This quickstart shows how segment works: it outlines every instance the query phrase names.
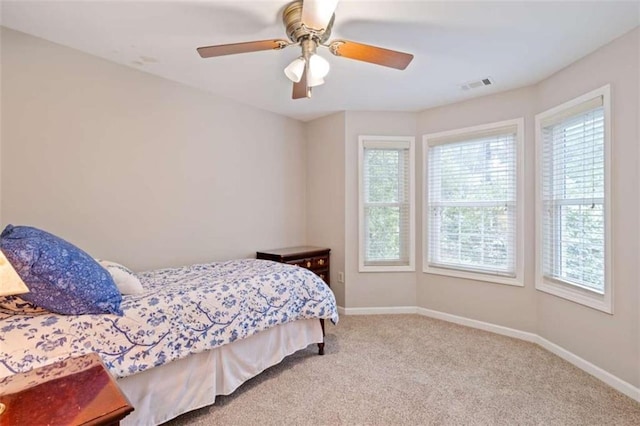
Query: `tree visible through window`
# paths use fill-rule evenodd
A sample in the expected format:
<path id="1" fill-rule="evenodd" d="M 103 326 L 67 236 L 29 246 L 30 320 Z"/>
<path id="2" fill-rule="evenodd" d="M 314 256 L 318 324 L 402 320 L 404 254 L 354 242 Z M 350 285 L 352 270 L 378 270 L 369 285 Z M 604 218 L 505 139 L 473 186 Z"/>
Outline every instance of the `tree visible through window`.
<path id="1" fill-rule="evenodd" d="M 516 273 L 516 233 L 517 209 L 516 136 L 515 129 L 508 129 L 503 133 L 480 137 L 473 134 L 460 136 L 461 140 L 430 146 L 428 154 L 428 264 L 433 267 L 453 268 L 483 273 L 500 274 L 514 277 Z"/>
<path id="2" fill-rule="evenodd" d="M 600 292 L 604 291 L 604 112 L 601 106 L 543 128 L 543 207 L 545 214 L 543 223 L 544 243 L 544 273 L 546 277 L 559 279 Z"/>
<path id="3" fill-rule="evenodd" d="M 406 138 L 385 140 L 381 139 L 367 139 L 361 138 L 361 267 L 402 267 L 411 266 L 412 254 L 412 204 L 413 192 L 411 176 L 411 142 Z"/>
<path id="4" fill-rule="evenodd" d="M 366 256 L 369 261 L 398 261 L 405 256 L 402 252 L 406 252 L 408 248 L 401 246 L 401 221 L 407 221 L 409 212 L 408 187 L 404 171 L 408 166 L 408 154 L 405 150 L 393 149 L 365 149 L 364 155 L 365 197 L 366 238 L 368 242 L 366 249 Z"/>
<path id="5" fill-rule="evenodd" d="M 609 85 L 536 115 L 537 183 L 536 199 L 537 205 L 537 242 L 536 289 L 612 314 L 610 258 L 609 210 L 610 94 Z"/>
<path id="6" fill-rule="evenodd" d="M 521 285 L 520 266 L 518 247 L 521 207 L 518 202 L 518 145 L 521 120 L 513 120 L 433 135 L 425 136 L 426 165 L 427 169 L 425 215 L 425 271 L 447 275 L 470 277 L 509 284 Z"/>

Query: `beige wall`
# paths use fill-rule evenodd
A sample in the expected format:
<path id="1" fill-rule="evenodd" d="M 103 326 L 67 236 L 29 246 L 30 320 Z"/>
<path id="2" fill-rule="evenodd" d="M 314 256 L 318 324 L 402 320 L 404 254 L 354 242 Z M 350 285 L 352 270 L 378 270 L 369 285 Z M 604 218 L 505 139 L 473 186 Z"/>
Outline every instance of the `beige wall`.
<path id="1" fill-rule="evenodd" d="M 137 270 L 254 255 L 256 250 L 306 243 L 306 144 L 303 123 L 205 93 L 18 32 L 2 29 L 2 162 L 1 167 L 2 223 L 31 224 L 61 235 L 98 257 L 120 261 Z"/>
<path id="2" fill-rule="evenodd" d="M 525 215 L 524 238 L 525 244 L 524 263 L 525 269 L 524 278 L 525 286 L 521 287 L 477 281 L 419 272 L 417 279 L 417 304 L 422 307 L 531 332 L 535 331 L 535 292 L 533 284 L 534 264 L 534 254 L 533 249 L 535 217 L 533 213 L 534 199 L 534 155 L 535 151 L 533 121 L 535 94 L 533 88 L 529 87 L 490 96 L 476 98 L 469 101 L 423 111 L 418 118 L 418 129 L 420 135 L 524 117 L 525 121 L 524 149 Z M 421 181 L 423 176 L 422 149 L 421 144 L 418 168 L 418 172 Z M 422 243 L 418 255 L 422 260 Z M 422 192 L 422 181 L 419 187 Z"/>
<path id="3" fill-rule="evenodd" d="M 346 118 L 345 158 L 346 164 L 345 187 L 346 195 L 345 218 L 345 233 L 346 249 L 345 253 L 346 285 L 346 304 L 349 308 L 370 307 L 415 306 L 416 300 L 416 274 L 412 272 L 362 273 L 358 271 L 358 241 L 359 235 L 358 208 L 358 135 L 416 136 L 416 114 L 412 113 L 386 112 L 346 112 Z"/>
<path id="4" fill-rule="evenodd" d="M 640 29 L 636 29 L 534 86 L 518 90 L 424 111 L 419 116 L 419 133 L 423 134 L 523 116 L 525 121 L 525 288 L 519 288 L 419 273 L 417 288 L 418 306 L 535 333 L 635 386 L 640 385 L 640 308 L 638 254 L 640 250 L 638 237 L 640 213 L 637 188 L 639 160 L 638 143 L 640 135 L 638 128 L 640 82 L 639 50 Z M 534 151 L 534 115 L 538 113 L 609 83 L 612 90 L 612 188 L 614 316 L 535 290 L 534 275 L 535 256 L 534 247 L 535 217 L 533 212 L 535 172 Z"/>
<path id="5" fill-rule="evenodd" d="M 640 135 L 638 128 L 640 85 L 640 67 L 639 63 L 640 41 L 640 29 L 636 29 L 545 80 L 536 87 L 538 113 L 607 84 L 611 84 L 612 120 L 612 187 L 611 202 L 614 315 L 610 315 L 540 292 L 537 299 L 538 334 L 610 372 L 635 386 L 640 386 L 640 354 L 639 301 L 640 271 L 638 260 L 639 246 L 638 231 L 640 215 L 637 186 L 640 177 L 638 173 L 639 163 L 638 147 Z"/>
<path id="6" fill-rule="evenodd" d="M 345 272 L 345 137 L 345 113 L 338 113 L 309 122 L 307 128 L 307 240 L 308 244 L 331 248 L 331 286 L 334 292 L 339 306 L 345 306 L 345 284 L 338 282 L 338 272 Z"/>
<path id="7" fill-rule="evenodd" d="M 639 124 L 640 67 L 638 61 L 640 29 L 637 29 L 534 86 L 427 110 L 417 114 L 381 112 L 347 112 L 345 122 L 345 269 L 346 273 L 345 308 L 377 308 L 400 306 L 417 306 L 537 334 L 633 385 L 640 386 L 640 303 L 638 254 L 640 229 L 638 225 L 640 214 L 638 189 L 640 157 L 638 142 L 640 137 Z M 613 111 L 613 224 L 614 316 L 610 315 L 537 291 L 534 284 L 535 238 L 534 196 L 535 190 L 535 159 L 534 118 L 536 114 L 608 83 L 612 85 Z M 421 135 L 520 117 L 525 119 L 524 157 L 525 201 L 524 233 L 525 249 L 524 288 L 422 273 L 421 221 L 422 167 Z M 416 249 L 417 271 L 413 273 L 358 273 L 358 210 L 357 137 L 363 134 L 378 135 L 416 135 L 416 172 L 417 208 Z M 334 201 L 343 202 L 340 194 Z"/>

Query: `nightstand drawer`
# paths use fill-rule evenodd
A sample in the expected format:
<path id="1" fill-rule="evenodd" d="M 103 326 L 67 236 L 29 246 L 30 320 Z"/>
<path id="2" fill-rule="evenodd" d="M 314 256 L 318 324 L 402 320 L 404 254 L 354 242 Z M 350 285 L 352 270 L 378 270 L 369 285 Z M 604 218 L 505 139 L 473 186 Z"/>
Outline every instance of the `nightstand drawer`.
<path id="1" fill-rule="evenodd" d="M 303 259 L 286 261 L 286 263 L 299 266 L 314 271 L 321 269 L 327 269 L 329 265 L 329 256 L 321 256 L 319 257 L 307 258 Z"/>
<path id="2" fill-rule="evenodd" d="M 316 274 L 323 280 L 327 283 L 329 282 L 329 270 L 327 269 L 323 270 L 318 270 L 312 271 Z"/>

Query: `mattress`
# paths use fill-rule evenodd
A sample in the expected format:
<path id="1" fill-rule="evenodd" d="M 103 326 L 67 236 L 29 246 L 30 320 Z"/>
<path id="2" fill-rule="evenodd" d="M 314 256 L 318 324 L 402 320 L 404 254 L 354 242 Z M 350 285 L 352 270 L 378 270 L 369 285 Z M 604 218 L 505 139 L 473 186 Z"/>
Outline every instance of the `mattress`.
<path id="1" fill-rule="evenodd" d="M 320 278 L 306 269 L 264 260 L 243 259 L 148 271 L 138 275 L 145 290 L 142 294 L 123 296 L 122 308 L 125 315 L 60 315 L 47 312 L 7 312 L 0 309 L 0 378 L 19 372 L 28 370 L 67 358 L 93 352 L 98 352 L 111 373 L 117 378 L 129 376 L 199 353 L 239 341 L 271 328 L 299 320 L 322 318 L 338 322 L 337 309 L 333 293 Z"/>

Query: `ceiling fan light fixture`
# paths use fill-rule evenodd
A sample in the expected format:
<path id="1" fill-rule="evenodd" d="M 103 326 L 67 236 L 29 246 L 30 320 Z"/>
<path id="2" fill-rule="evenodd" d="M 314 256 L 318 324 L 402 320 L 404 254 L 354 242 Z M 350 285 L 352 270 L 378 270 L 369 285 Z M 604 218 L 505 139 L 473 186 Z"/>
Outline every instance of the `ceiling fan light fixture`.
<path id="1" fill-rule="evenodd" d="M 305 69 L 305 61 L 303 57 L 298 57 L 291 62 L 284 70 L 285 75 L 294 83 L 298 83 L 301 79 Z"/>
<path id="2" fill-rule="evenodd" d="M 283 70 L 288 79 L 293 82 L 292 99 L 311 98 L 311 88 L 323 84 L 330 70 L 330 64 L 324 57 L 318 56 L 316 52 L 318 47 L 327 47 L 333 56 L 346 58 L 397 69 L 404 70 L 413 59 L 413 55 L 406 53 L 347 40 L 337 40 L 329 41 L 334 23 L 336 6 L 339 0 L 289 0 L 282 13 L 282 21 L 289 41 L 281 39 L 272 39 L 198 47 L 197 51 L 202 58 L 208 58 L 227 55 L 269 50 L 280 50 L 290 46 L 300 46 L 301 56 L 295 59 Z"/>
<path id="3" fill-rule="evenodd" d="M 321 77 L 314 76 L 313 74 L 309 73 L 307 75 L 307 86 L 309 87 L 313 87 L 321 85 L 325 83 L 324 79 Z"/>
<path id="4" fill-rule="evenodd" d="M 303 6 L 301 20 L 307 28 L 313 29 L 317 31 L 326 30 L 337 6 L 338 0 L 303 0 Z"/>
<path id="5" fill-rule="evenodd" d="M 312 54 L 309 58 L 309 72 L 311 76 L 322 79 L 328 74 L 330 69 L 330 65 L 328 61 L 320 55 L 316 54 Z"/>

